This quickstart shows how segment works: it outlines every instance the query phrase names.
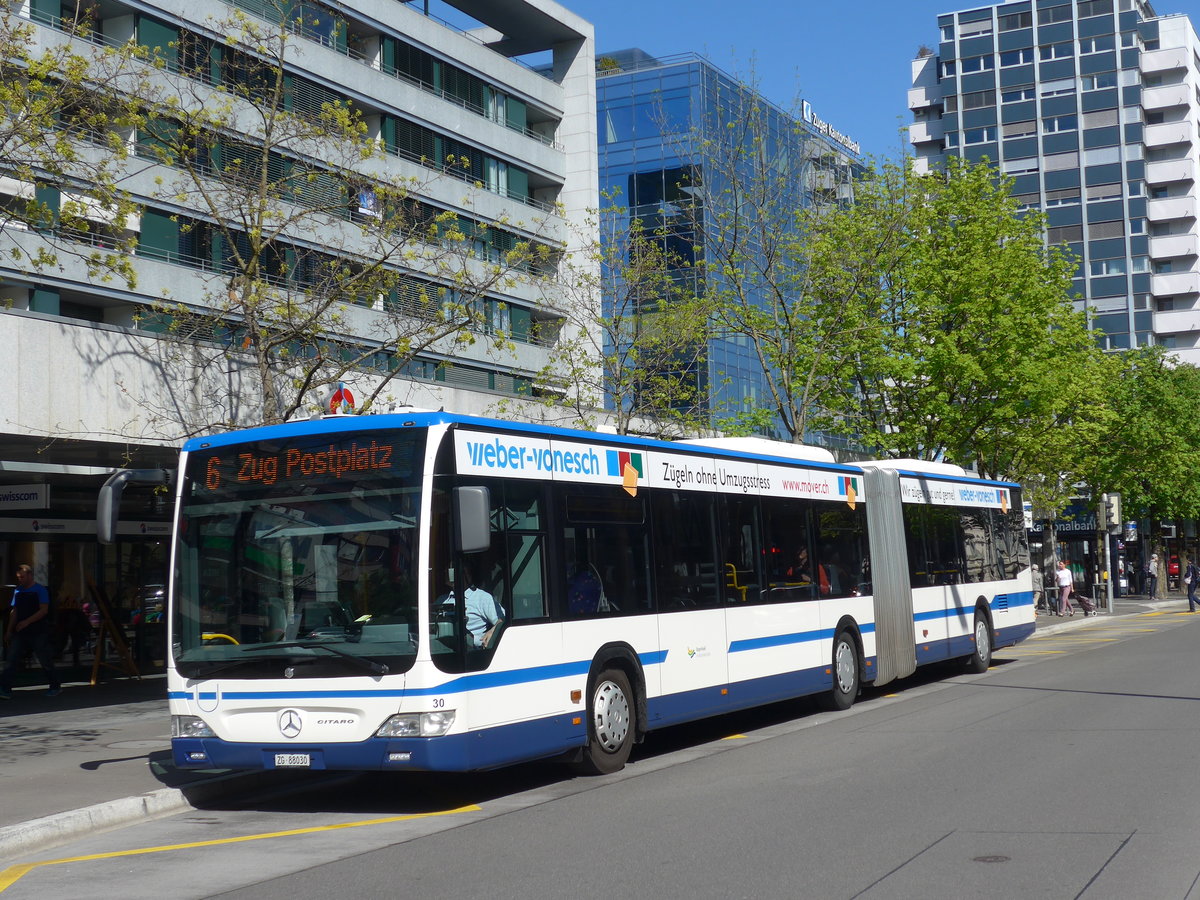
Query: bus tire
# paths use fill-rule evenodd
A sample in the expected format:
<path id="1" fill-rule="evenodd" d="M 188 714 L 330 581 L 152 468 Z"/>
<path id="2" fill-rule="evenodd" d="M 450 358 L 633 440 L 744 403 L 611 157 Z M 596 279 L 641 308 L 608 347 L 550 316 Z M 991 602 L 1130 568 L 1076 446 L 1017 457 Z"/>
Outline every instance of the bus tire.
<path id="1" fill-rule="evenodd" d="M 977 608 L 974 619 L 974 642 L 975 646 L 973 652 L 963 659 L 968 673 L 981 674 L 987 671 L 990 665 L 992 644 L 990 624 L 986 614 Z"/>
<path id="2" fill-rule="evenodd" d="M 627 675 L 619 669 L 604 669 L 595 679 L 590 695 L 588 709 L 588 743 L 576 768 L 581 774 L 594 775 L 610 774 L 623 768 L 630 754 L 635 735 L 634 706 L 635 699 Z"/>
<path id="3" fill-rule="evenodd" d="M 820 697 L 821 706 L 829 711 L 843 711 L 849 709 L 854 703 L 860 689 L 861 675 L 858 646 L 854 636 L 848 628 L 842 628 L 837 634 L 833 643 L 832 662 L 832 685 L 830 691 Z"/>

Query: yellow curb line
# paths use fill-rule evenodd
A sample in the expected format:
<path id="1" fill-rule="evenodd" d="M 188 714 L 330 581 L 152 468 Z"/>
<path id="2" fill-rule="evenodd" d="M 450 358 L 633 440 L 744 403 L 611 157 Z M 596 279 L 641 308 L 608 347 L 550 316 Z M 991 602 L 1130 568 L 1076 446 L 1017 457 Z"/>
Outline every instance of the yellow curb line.
<path id="1" fill-rule="evenodd" d="M 195 842 L 118 851 L 57 859 L 13 866 L 0 871 L 0 892 L 4 892 L 29 872 L 42 867 L 69 863 L 101 860 L 254 841 L 300 835 L 319 833 L 351 828 L 394 823 L 481 810 L 479 805 L 469 805 L 456 809 L 427 813 L 413 814 L 332 825 L 316 826 L 285 831 Z"/>

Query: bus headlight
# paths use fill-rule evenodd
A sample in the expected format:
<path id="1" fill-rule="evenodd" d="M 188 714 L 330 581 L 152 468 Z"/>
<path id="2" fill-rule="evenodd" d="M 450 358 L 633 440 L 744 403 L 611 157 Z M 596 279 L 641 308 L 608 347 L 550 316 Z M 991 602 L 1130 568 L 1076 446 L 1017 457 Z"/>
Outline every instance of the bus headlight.
<path id="1" fill-rule="evenodd" d="M 416 714 L 397 714 L 389 717 L 376 733 L 380 737 L 432 737 L 444 735 L 451 727 L 455 720 L 455 710 L 440 710 L 439 711 Z"/>
<path id="2" fill-rule="evenodd" d="M 213 737 L 215 732 L 200 718 L 195 716 L 172 716 L 172 738 L 198 738 Z"/>

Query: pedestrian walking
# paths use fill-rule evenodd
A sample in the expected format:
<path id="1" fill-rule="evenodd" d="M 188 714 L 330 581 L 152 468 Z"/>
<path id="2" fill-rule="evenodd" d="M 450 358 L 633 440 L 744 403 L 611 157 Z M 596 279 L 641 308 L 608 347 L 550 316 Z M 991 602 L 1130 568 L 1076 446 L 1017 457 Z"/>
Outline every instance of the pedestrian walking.
<path id="1" fill-rule="evenodd" d="M 13 595 L 6 634 L 7 656 L 0 678 L 0 699 L 11 699 L 14 675 L 30 651 L 36 656 L 48 678 L 48 696 L 57 696 L 61 691 L 60 680 L 53 663 L 53 653 L 51 637 L 51 604 L 48 590 L 35 581 L 32 568 L 24 564 L 17 566 L 15 574 L 17 585 Z"/>
<path id="2" fill-rule="evenodd" d="M 1056 576 L 1056 582 L 1059 591 L 1058 616 L 1074 615 L 1074 609 L 1070 603 L 1070 595 L 1073 587 L 1074 579 L 1073 573 L 1065 560 L 1059 560 Z"/>
<path id="3" fill-rule="evenodd" d="M 1183 576 L 1183 581 L 1186 586 L 1190 612 L 1196 612 L 1198 604 L 1196 593 L 1198 585 L 1200 581 L 1200 569 L 1194 560 L 1190 559 Z"/>
<path id="4" fill-rule="evenodd" d="M 1153 553 L 1146 565 L 1146 592 L 1148 599 L 1152 600 L 1155 598 L 1157 581 L 1158 565 L 1158 557 L 1157 553 Z"/>

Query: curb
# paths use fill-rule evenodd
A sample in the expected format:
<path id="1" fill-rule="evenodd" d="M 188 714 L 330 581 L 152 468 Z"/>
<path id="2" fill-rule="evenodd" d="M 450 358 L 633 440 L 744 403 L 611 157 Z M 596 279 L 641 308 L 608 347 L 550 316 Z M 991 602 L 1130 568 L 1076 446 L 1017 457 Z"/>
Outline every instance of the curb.
<path id="1" fill-rule="evenodd" d="M 0 828 L 0 861 L 49 849 L 72 841 L 87 834 L 114 829 L 175 814 L 215 800 L 229 793 L 245 789 L 263 780 L 264 772 L 221 774 L 182 788 L 164 788 L 136 796 L 121 798 L 18 823 Z"/>

